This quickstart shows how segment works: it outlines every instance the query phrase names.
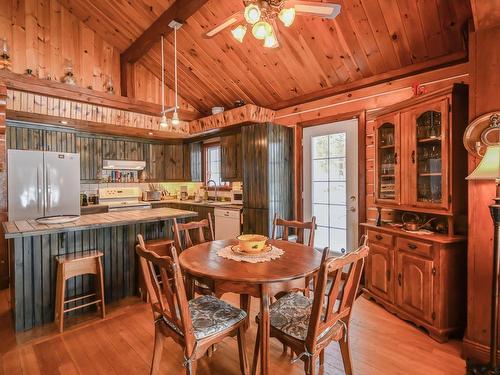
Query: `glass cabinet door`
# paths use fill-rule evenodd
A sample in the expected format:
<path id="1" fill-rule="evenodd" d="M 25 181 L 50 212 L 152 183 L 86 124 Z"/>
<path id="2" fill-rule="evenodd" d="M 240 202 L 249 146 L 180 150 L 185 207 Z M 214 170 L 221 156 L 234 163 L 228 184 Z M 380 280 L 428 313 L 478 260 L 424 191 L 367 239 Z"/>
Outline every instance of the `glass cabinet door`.
<path id="1" fill-rule="evenodd" d="M 410 155 L 412 183 L 410 187 L 410 195 L 411 203 L 416 206 L 434 208 L 448 208 L 448 187 L 447 178 L 448 174 L 447 161 L 447 130 L 448 122 L 447 99 L 443 101 L 414 109 L 410 113 L 412 133 L 410 144 Z"/>
<path id="2" fill-rule="evenodd" d="M 396 204 L 400 204 L 400 164 L 398 159 L 400 154 L 399 114 L 391 114 L 391 115 L 378 119 L 375 125 L 375 145 L 376 149 L 375 178 L 375 201 Z"/>

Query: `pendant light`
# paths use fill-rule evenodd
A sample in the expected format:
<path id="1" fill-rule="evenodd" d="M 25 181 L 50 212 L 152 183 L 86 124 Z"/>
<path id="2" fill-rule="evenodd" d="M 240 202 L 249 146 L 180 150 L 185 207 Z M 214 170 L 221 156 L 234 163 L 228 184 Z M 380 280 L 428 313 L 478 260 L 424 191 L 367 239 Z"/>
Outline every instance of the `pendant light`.
<path id="1" fill-rule="evenodd" d="M 164 36 L 162 33 L 161 38 L 161 66 L 162 72 L 161 76 L 162 80 L 161 85 L 161 92 L 162 110 L 161 115 L 160 126 L 161 128 L 165 128 L 168 126 L 168 122 L 166 117 L 165 106 L 165 76 L 164 55 Z"/>
<path id="2" fill-rule="evenodd" d="M 174 83 L 175 99 L 174 112 L 172 116 L 171 122 L 173 126 L 178 126 L 180 123 L 178 112 L 178 78 L 177 45 L 177 31 L 183 24 L 174 20 L 168 25 L 174 29 Z"/>

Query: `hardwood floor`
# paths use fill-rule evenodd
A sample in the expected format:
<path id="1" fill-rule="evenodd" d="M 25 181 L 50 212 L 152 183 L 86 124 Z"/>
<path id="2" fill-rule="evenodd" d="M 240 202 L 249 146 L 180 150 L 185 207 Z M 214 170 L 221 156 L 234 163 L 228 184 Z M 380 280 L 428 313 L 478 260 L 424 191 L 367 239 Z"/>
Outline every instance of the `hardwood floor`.
<path id="1" fill-rule="evenodd" d="M 117 305 L 107 307 L 107 316 L 105 320 L 99 320 L 96 315 L 90 314 L 82 319 L 68 318 L 65 333 L 59 334 L 55 325 L 51 325 L 25 333 L 14 335 L 8 307 L 8 292 L 3 290 L 0 294 L 0 375 L 32 374 L 148 374 L 153 344 L 153 327 L 150 306 L 133 297 Z M 356 302 L 352 318 L 351 347 L 354 370 L 357 375 L 429 374 L 465 374 L 465 363 L 460 357 L 461 341 L 452 341 L 446 344 L 439 344 L 411 325 L 400 320 L 373 303 L 361 297 Z M 236 339 L 232 338 L 221 344 L 211 358 L 204 358 L 199 361 L 198 374 L 239 374 L 238 356 Z M 290 364 L 290 355 L 283 355 L 281 344 L 271 339 L 271 359 L 273 375 L 288 375 L 303 374 L 302 363 Z M 182 374 L 182 351 L 171 341 L 166 342 L 162 360 L 163 374 Z M 338 345 L 332 344 L 327 351 L 325 362 L 325 374 L 344 374 Z M 247 336 L 248 355 L 251 359 L 255 335 L 255 324 L 252 318 L 252 325 Z M 239 298 L 230 294 L 226 299 L 235 304 Z M 252 306 L 255 315 L 258 304 L 254 300 Z"/>

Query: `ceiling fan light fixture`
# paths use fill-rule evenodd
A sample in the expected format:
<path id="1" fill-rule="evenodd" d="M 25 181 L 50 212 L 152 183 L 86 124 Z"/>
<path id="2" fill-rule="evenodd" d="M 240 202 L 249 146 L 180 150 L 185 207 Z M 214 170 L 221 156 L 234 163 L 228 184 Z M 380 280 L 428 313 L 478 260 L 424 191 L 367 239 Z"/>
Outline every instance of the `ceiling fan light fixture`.
<path id="1" fill-rule="evenodd" d="M 231 30 L 231 32 L 234 38 L 241 43 L 242 43 L 247 31 L 247 27 L 243 25 L 240 25 L 235 28 L 236 29 Z"/>
<path id="2" fill-rule="evenodd" d="M 264 42 L 264 47 L 269 48 L 275 48 L 279 47 L 279 44 L 275 33 L 273 29 L 270 34 L 265 37 Z"/>
<path id="3" fill-rule="evenodd" d="M 295 19 L 296 13 L 296 12 L 295 8 L 285 8 L 280 11 L 280 12 L 278 16 L 281 21 L 285 27 L 290 27 L 293 23 Z"/>
<path id="4" fill-rule="evenodd" d="M 252 31 L 253 36 L 257 39 L 262 40 L 263 40 L 268 36 L 272 34 L 272 30 L 271 25 L 267 22 L 263 21 L 259 21 L 253 26 Z"/>
<path id="5" fill-rule="evenodd" d="M 245 19 L 248 23 L 253 25 L 259 21 L 261 17 L 261 12 L 259 8 L 256 4 L 250 4 L 245 8 L 244 15 Z"/>

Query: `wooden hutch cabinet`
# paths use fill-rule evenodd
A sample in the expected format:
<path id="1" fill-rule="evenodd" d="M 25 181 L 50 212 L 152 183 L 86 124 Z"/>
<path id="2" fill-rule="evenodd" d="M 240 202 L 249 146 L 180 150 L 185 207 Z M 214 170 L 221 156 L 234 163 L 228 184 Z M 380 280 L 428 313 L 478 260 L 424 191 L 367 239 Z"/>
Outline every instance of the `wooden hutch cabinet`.
<path id="1" fill-rule="evenodd" d="M 465 178 L 467 170 L 466 151 L 462 144 L 462 136 L 467 124 L 467 85 L 456 85 L 432 94 L 420 96 L 374 114 L 374 141 L 375 153 L 374 204 L 377 209 L 394 209 L 394 222 L 369 222 L 363 224 L 369 239 L 370 249 L 365 271 L 365 296 L 373 299 L 400 317 L 426 329 L 432 337 L 439 341 L 446 341 L 450 334 L 462 332 L 465 324 L 466 299 L 464 293 L 466 286 L 466 237 L 461 232 L 460 221 L 466 217 L 467 199 Z M 405 231 L 400 225 L 405 215 L 418 215 L 424 221 L 431 220 L 426 232 Z"/>

